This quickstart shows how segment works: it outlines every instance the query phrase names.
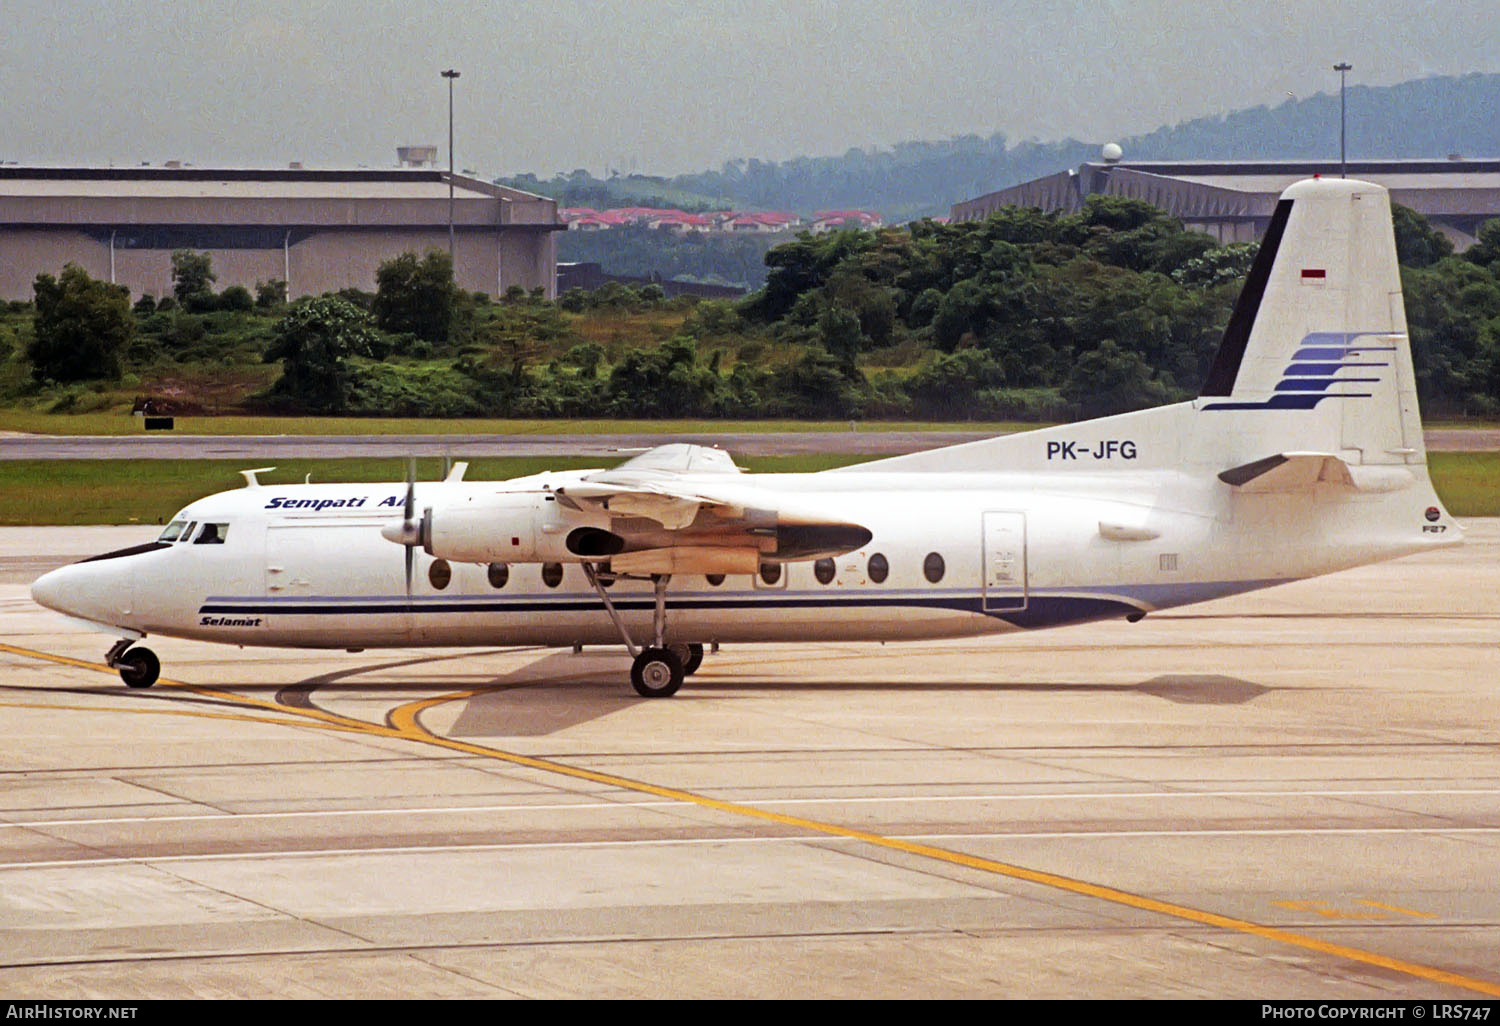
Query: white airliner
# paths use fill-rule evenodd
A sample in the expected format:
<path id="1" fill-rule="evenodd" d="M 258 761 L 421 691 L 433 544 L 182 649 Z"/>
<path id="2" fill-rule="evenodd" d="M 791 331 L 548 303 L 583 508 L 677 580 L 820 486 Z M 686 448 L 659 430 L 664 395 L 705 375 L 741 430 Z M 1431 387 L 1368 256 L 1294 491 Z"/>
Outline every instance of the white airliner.
<path id="1" fill-rule="evenodd" d="M 360 649 L 381 646 L 625 645 L 635 658 L 631 681 L 643 697 L 670 696 L 717 643 L 931 639 L 1009 632 L 1149 613 L 1457 543 L 1462 530 L 1443 510 L 1428 478 L 1387 193 L 1382 187 L 1352 180 L 1310 180 L 1291 186 L 1280 200 L 1200 397 L 1190 402 L 815 473 L 750 475 L 715 448 L 662 445 L 613 469 L 552 473 L 488 483 L 463 481 L 461 469 L 442 482 L 271 486 L 246 471 L 247 487 L 196 500 L 175 517 L 157 541 L 56 569 L 32 585 L 37 602 L 120 638 L 105 658 L 131 687 L 149 687 L 159 676 L 159 659 L 135 643 L 150 633 L 243 645 Z"/>

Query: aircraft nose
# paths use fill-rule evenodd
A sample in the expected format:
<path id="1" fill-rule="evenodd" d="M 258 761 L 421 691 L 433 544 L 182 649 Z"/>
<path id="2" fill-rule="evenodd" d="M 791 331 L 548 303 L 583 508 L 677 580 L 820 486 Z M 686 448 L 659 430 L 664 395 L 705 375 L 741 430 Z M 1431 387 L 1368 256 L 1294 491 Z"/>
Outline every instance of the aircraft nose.
<path id="1" fill-rule="evenodd" d="M 31 596 L 38 604 L 62 614 L 99 623 L 118 624 L 128 612 L 130 594 L 133 590 L 131 582 L 116 568 L 85 562 L 65 566 L 46 573 L 31 584 Z"/>
<path id="2" fill-rule="evenodd" d="M 67 585 L 69 566 L 50 571 L 33 582 L 30 589 L 33 600 L 44 607 L 67 614 L 71 612 L 68 606 L 68 594 L 70 590 Z"/>

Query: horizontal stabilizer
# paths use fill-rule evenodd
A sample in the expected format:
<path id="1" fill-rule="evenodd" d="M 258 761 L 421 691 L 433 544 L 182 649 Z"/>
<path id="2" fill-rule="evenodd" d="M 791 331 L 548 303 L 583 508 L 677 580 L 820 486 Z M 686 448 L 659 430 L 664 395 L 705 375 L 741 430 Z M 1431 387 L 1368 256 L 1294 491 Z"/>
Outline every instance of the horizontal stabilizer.
<path id="1" fill-rule="evenodd" d="M 1415 484 L 1416 479 L 1406 467 L 1385 465 L 1354 465 L 1331 453 L 1289 452 L 1264 458 L 1223 471 L 1218 476 L 1221 480 L 1243 492 L 1257 493 L 1286 492 L 1309 489 L 1318 484 L 1336 485 L 1364 493 L 1385 493 L 1403 490 Z"/>
<path id="2" fill-rule="evenodd" d="M 1267 457 L 1223 471 L 1218 476 L 1220 480 L 1245 492 L 1280 492 L 1307 489 L 1319 483 L 1355 487 L 1347 464 L 1334 454 L 1309 452 L 1290 452 Z"/>

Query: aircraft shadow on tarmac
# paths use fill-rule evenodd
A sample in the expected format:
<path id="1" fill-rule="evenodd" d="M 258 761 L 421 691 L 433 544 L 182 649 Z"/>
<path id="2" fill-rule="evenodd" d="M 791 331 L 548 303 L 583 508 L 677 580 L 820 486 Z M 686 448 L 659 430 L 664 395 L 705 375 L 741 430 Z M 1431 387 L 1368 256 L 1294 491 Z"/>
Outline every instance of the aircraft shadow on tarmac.
<path id="1" fill-rule="evenodd" d="M 444 735 L 459 738 L 543 736 L 637 706 L 643 702 L 624 685 L 628 658 L 618 653 L 550 653 L 500 677 L 475 673 L 431 674 L 433 664 L 463 660 L 474 653 L 431 655 L 352 667 L 312 677 L 291 685 L 274 685 L 277 703 L 298 708 L 320 707 L 318 696 L 399 694 L 477 691 L 475 695 L 457 700 L 459 715 Z M 1119 695 L 1136 693 L 1179 704 L 1234 705 L 1250 702 L 1272 689 L 1237 678 L 1212 674 L 1161 675 L 1133 685 L 1087 682 L 812 680 L 763 679 L 754 677 L 717 678 L 711 671 L 693 679 L 670 703 L 748 698 L 754 693 L 816 691 L 849 693 L 878 692 L 1056 693 L 1060 695 L 1093 692 Z M 400 679 L 402 669 L 427 667 L 420 680 Z M 240 692 L 261 689 L 257 684 L 236 684 L 229 687 Z"/>
<path id="2" fill-rule="evenodd" d="M 467 699 L 446 735 L 457 738 L 542 736 L 635 706 L 641 701 L 622 686 L 620 667 L 626 664 L 620 657 L 595 657 L 587 670 L 579 666 L 580 657 L 558 654 L 537 661 L 511 677 L 524 677 Z M 1220 675 L 1162 675 L 1137 684 L 1105 684 L 1082 682 L 928 682 L 856 680 L 822 681 L 769 680 L 752 678 L 717 679 L 711 674 L 694 678 L 669 703 L 750 698 L 752 693 L 814 691 L 849 693 L 953 691 L 1007 693 L 1033 692 L 1063 695 L 1084 692 L 1104 692 L 1117 695 L 1136 693 L 1180 704 L 1235 705 L 1251 701 L 1272 690 L 1256 683 Z"/>

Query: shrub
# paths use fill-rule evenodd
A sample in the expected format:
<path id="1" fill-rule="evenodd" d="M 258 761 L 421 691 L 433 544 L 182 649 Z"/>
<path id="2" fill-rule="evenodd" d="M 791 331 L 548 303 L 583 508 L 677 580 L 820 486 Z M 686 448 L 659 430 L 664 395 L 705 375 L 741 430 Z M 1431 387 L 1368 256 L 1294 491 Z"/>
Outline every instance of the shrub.
<path id="1" fill-rule="evenodd" d="M 241 285 L 234 285 L 227 288 L 219 295 L 217 308 L 224 311 L 239 312 L 248 312 L 254 309 L 255 304 L 252 296 L 248 289 Z"/>

